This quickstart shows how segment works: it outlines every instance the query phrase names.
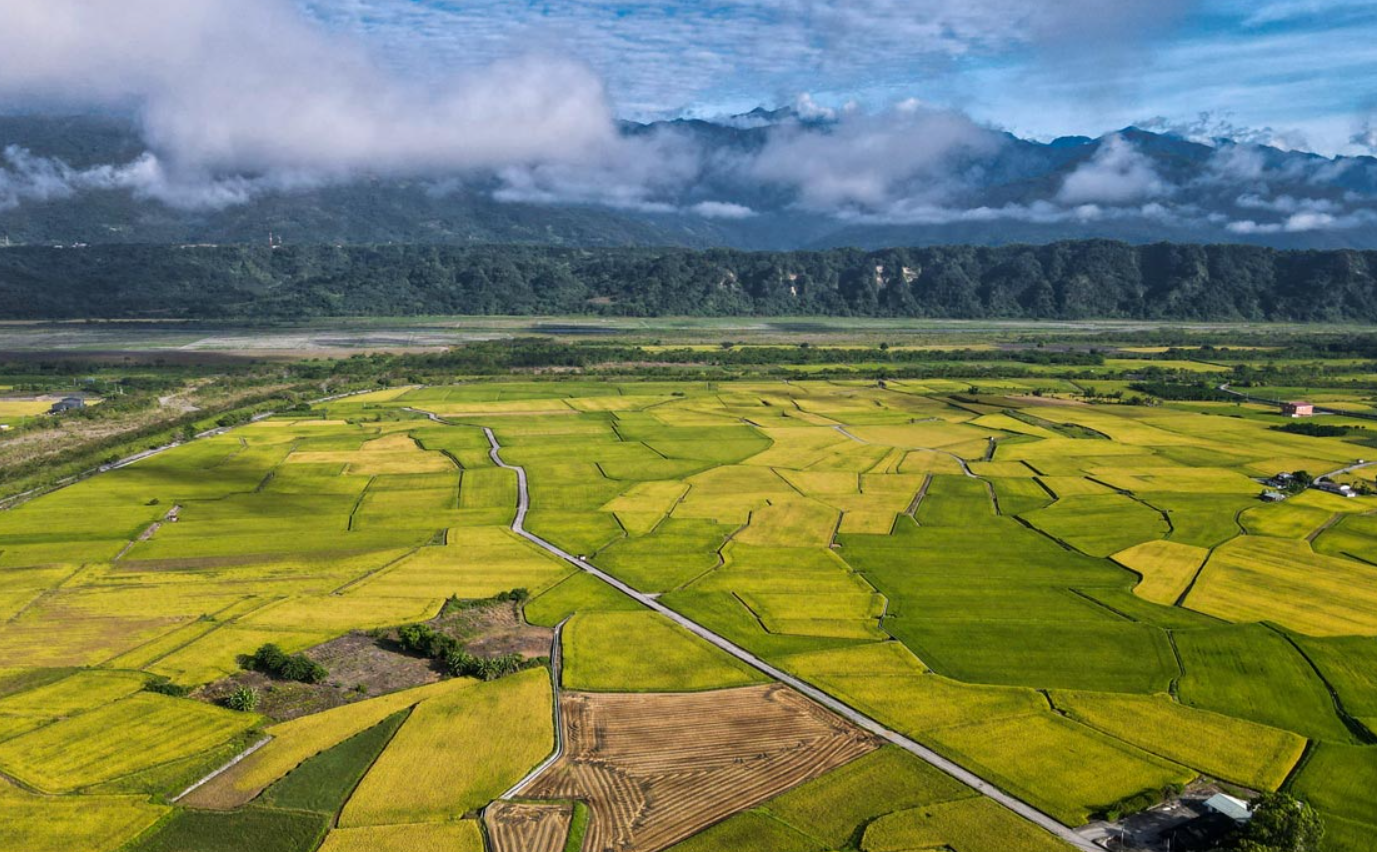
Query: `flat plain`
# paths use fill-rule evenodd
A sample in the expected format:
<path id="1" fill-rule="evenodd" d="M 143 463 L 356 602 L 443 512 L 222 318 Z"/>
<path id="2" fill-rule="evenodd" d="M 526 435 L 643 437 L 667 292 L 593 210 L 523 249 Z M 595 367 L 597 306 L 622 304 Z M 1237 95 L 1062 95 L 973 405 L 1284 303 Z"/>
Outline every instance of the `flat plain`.
<path id="1" fill-rule="evenodd" d="M 1196 781 L 1302 793 L 1339 827 L 1325 852 L 1361 852 L 1354 838 L 1377 836 L 1370 795 L 1377 716 L 1377 568 L 1377 498 L 1307 494 L 1264 504 L 1259 479 L 1304 465 L 1316 473 L 1348 466 L 1367 452 L 1354 440 L 1277 430 L 1283 419 L 1257 406 L 1075 397 L 1059 378 L 741 378 L 729 381 L 506 376 L 480 381 L 400 385 L 261 419 L 101 474 L 0 513 L 0 804 L 24 850 L 199 850 L 207 837 L 272 838 L 284 852 L 398 849 L 662 850 L 1055 850 L 1065 843 L 904 751 L 879 742 L 831 712 L 512 530 L 519 502 L 516 474 L 493 463 L 483 426 L 530 483 L 526 529 L 724 639 L 925 746 L 1074 829 L 1138 794 Z M 560 677 L 539 657 L 521 671 L 453 669 L 441 654 L 426 681 L 379 690 L 362 681 L 334 683 L 338 704 L 287 719 L 217 705 L 261 645 L 326 659 L 326 645 L 351 636 L 395 643 L 398 630 L 497 597 L 514 601 L 529 624 L 561 629 Z M 252 746 L 251 753 L 180 799 L 177 794 Z"/>

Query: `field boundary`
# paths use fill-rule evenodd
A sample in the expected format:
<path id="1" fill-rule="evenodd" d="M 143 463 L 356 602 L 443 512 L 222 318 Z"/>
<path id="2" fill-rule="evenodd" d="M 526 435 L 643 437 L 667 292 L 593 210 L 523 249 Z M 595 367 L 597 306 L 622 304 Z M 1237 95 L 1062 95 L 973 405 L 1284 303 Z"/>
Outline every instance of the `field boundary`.
<path id="1" fill-rule="evenodd" d="M 498 796 L 499 800 L 510 801 L 516 797 L 564 755 L 565 747 L 562 709 L 560 699 L 562 672 L 562 631 L 570 618 L 566 617 L 555 627 L 552 642 L 550 663 L 553 703 L 553 714 L 555 734 L 555 749 L 549 756 L 509 789 Z"/>
<path id="2" fill-rule="evenodd" d="M 214 770 L 192 784 L 170 800 L 173 804 L 178 802 L 197 789 L 218 777 L 272 741 L 272 736 L 265 736 L 231 759 L 222 766 Z"/>
<path id="3" fill-rule="evenodd" d="M 529 505 L 529 495 L 525 469 L 521 466 L 507 464 L 500 456 L 501 445 L 490 428 L 482 427 L 490 445 L 489 457 L 500 467 L 515 471 L 518 477 L 518 508 L 511 530 L 569 564 L 592 575 L 633 600 L 666 617 L 744 663 L 793 689 L 863 729 L 905 750 L 1028 821 L 1083 852 L 1102 852 L 1101 848 L 1049 815 L 999 788 L 941 754 L 891 729 L 804 681 L 779 669 L 651 597 L 638 591 L 589 563 L 570 554 L 524 529 L 524 521 Z M 445 422 L 433 413 L 426 413 L 436 422 Z"/>

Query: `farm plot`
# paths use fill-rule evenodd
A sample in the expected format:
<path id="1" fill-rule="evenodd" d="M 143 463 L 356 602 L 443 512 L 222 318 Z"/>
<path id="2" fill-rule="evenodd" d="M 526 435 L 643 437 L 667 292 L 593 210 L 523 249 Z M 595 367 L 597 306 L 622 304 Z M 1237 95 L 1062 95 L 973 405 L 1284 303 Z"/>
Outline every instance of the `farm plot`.
<path id="1" fill-rule="evenodd" d="M 1114 560 L 1140 575 L 1142 579 L 1134 588 L 1134 593 L 1148 601 L 1170 606 L 1186 591 L 1209 555 L 1209 550 L 1171 541 L 1149 541 L 1115 554 Z"/>
<path id="2" fill-rule="evenodd" d="M 318 852 L 484 852 L 485 848 L 481 829 L 477 820 L 463 820 L 450 823 L 434 823 L 334 829 L 327 836 Z"/>
<path id="3" fill-rule="evenodd" d="M 166 806 L 149 803 L 147 796 L 70 796 L 58 797 L 34 795 L 0 782 L 0 813 L 4 813 L 4 833 L 0 840 L 6 849 L 21 852 L 104 852 L 118 848 L 158 821 L 168 810 Z"/>
<path id="4" fill-rule="evenodd" d="M 926 737 L 935 748 L 1068 825 L 1082 825 L 1095 813 L 1124 798 L 1144 791 L 1191 781 L 1196 773 L 1060 716 L 1045 712 L 1032 715 L 1009 717 L 937 729 Z"/>
<path id="5" fill-rule="evenodd" d="M 1337 716 L 1328 690 L 1308 663 L 1283 636 L 1259 625 L 1241 625 L 1175 633 L 1175 641 L 1181 655 L 1184 673 L 1179 682 L 1179 695 L 1183 704 L 1251 720 L 1313 738 L 1349 743 L 1351 735 Z"/>
<path id="6" fill-rule="evenodd" d="M 1377 783 L 1377 748 L 1321 743 L 1316 748 L 1295 780 L 1293 786 L 1295 794 L 1303 797 L 1324 814 L 1337 816 L 1360 824 L 1366 828 L 1368 839 L 1377 835 L 1377 805 L 1371 793 Z M 1347 847 L 1355 852 L 1364 846 Z"/>
<path id="7" fill-rule="evenodd" d="M 863 852 L 907 852 L 911 850 L 944 848 L 982 850 L 986 849 L 1004 852 L 1057 852 L 1070 847 L 989 800 L 981 798 L 961 800 L 905 810 L 883 816 L 866 827 L 861 846 Z"/>
<path id="8" fill-rule="evenodd" d="M 484 812 L 484 821 L 494 852 L 563 852 L 573 819 L 574 807 L 568 804 L 535 804 L 498 801 L 488 806 Z"/>
<path id="9" fill-rule="evenodd" d="M 1121 495 L 1109 494 L 1063 497 L 1047 508 L 1026 513 L 1023 517 L 1040 530 L 1092 556 L 1106 556 L 1143 542 L 1163 538 L 1170 530 L 1160 511 Z"/>
<path id="10" fill-rule="evenodd" d="M 553 751 L 550 674 L 544 669 L 534 669 L 427 701 L 417 707 L 367 774 L 340 815 L 339 825 L 346 828 L 370 825 L 449 821 L 490 801 Z M 413 783 L 420 776 L 429 780 L 424 786 Z"/>
<path id="11" fill-rule="evenodd" d="M 0 743 L 0 768 L 35 787 L 50 792 L 63 792 L 104 782 L 205 751 L 228 741 L 254 726 L 260 720 L 257 716 L 225 710 L 190 701 L 149 694 L 137 694 Z M 81 748 L 73 748 L 71 743 L 81 743 Z"/>
<path id="12" fill-rule="evenodd" d="M 1233 621 L 1270 621 L 1313 636 L 1354 635 L 1377 635 L 1377 568 L 1352 560 L 1314 554 L 1307 542 L 1249 536 L 1235 540 L 1216 549 L 1186 599 L 1187 607 Z"/>
<path id="13" fill-rule="evenodd" d="M 1297 734 L 1223 715 L 1182 706 L 1166 695 L 1138 696 L 1091 693 L 1054 692 L 1051 697 L 1057 708 L 1076 720 L 1142 749 L 1225 780 L 1254 789 L 1277 790 L 1300 758 L 1307 741 Z"/>
<path id="14" fill-rule="evenodd" d="M 593 691 L 680 691 L 718 689 L 762 682 L 764 676 L 685 630 L 658 613 L 641 612 L 585 612 L 572 617 L 563 630 L 565 661 L 562 678 L 566 689 Z"/>
<path id="15" fill-rule="evenodd" d="M 777 684 L 719 692 L 689 694 L 601 695 L 567 693 L 562 696 L 566 729 L 566 753 L 525 792 L 533 798 L 586 800 L 593 814 L 583 847 L 590 852 L 657 852 L 730 815 L 749 808 L 874 749 L 876 744 L 866 735 L 796 693 Z"/>

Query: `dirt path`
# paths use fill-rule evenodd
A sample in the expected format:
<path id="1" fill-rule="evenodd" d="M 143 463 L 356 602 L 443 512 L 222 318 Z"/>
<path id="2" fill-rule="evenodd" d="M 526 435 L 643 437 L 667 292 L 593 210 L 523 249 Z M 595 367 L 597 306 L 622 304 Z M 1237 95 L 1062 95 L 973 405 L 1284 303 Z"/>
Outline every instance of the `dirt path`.
<path id="1" fill-rule="evenodd" d="M 565 562 L 595 577 L 652 610 L 659 613 L 741 661 L 787 685 L 862 728 L 907 751 L 1083 852 L 1102 852 L 1102 849 L 1050 816 L 999 789 L 968 770 L 915 741 L 883 725 L 807 683 L 775 667 L 703 626 L 660 603 L 653 597 L 638 591 L 589 563 L 566 552 L 525 529 L 524 522 L 529 506 L 528 484 L 524 467 L 505 463 L 500 456 L 501 446 L 490 428 L 483 428 L 490 445 L 489 455 L 497 466 L 516 472 L 518 480 L 518 508 L 511 529 L 517 534 Z M 834 427 L 852 439 L 865 443 L 840 427 Z M 444 422 L 440 417 L 427 413 L 432 420 Z"/>

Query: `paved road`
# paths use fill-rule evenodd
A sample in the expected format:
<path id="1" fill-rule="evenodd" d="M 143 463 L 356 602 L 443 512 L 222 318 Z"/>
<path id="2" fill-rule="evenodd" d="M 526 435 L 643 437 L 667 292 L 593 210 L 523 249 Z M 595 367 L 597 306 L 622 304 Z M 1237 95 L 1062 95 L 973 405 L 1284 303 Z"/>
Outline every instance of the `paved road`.
<path id="1" fill-rule="evenodd" d="M 773 666 L 708 629 L 660 603 L 653 597 L 638 591 L 587 562 L 572 555 L 525 529 L 524 522 L 529 504 L 527 477 L 523 467 L 506 463 L 500 456 L 501 447 L 491 429 L 483 427 L 490 445 L 490 457 L 499 467 L 513 471 L 517 474 L 519 499 L 516 517 L 511 527 L 514 532 L 546 551 L 575 567 L 592 575 L 648 608 L 659 613 L 746 664 L 791 687 L 860 727 L 902 748 L 1078 849 L 1088 852 L 1104 852 L 1100 848 L 1048 815 L 995 787 L 969 771 L 919 743 L 885 726 L 805 682 Z M 432 414 L 430 418 L 443 422 Z"/>
<path id="2" fill-rule="evenodd" d="M 563 755 L 565 746 L 563 734 L 562 709 L 559 697 L 562 666 L 562 632 L 568 618 L 557 625 L 554 632 L 550 659 L 551 664 L 552 689 L 554 700 L 555 750 L 548 758 L 499 797 L 508 800 L 516 797 Z"/>
<path id="3" fill-rule="evenodd" d="M 841 434 L 852 440 L 863 444 L 881 446 L 893 447 L 897 449 L 932 452 L 952 458 L 959 464 L 965 476 L 973 478 L 978 478 L 971 470 L 965 459 L 951 452 L 935 448 L 919 447 L 896 447 L 890 444 L 877 444 L 859 437 L 850 432 L 842 425 L 832 427 Z"/>

